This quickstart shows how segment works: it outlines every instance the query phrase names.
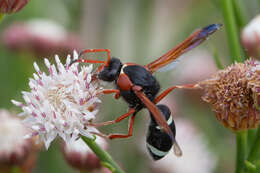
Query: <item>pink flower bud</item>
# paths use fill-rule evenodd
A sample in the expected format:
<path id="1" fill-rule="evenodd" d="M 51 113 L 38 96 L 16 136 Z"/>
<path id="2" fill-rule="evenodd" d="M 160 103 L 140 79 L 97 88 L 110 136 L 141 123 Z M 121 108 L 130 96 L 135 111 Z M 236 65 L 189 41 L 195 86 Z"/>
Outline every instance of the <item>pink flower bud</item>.
<path id="1" fill-rule="evenodd" d="M 251 21 L 250 22 L 250 23 L 246 25 L 242 32 L 241 37 L 243 45 L 250 56 L 254 57 L 258 59 L 260 59 L 260 15 L 258 15 Z"/>
<path id="2" fill-rule="evenodd" d="M 77 141 L 72 141 L 68 143 L 64 144 L 63 150 L 64 156 L 67 162 L 72 166 L 80 170 L 86 170 L 91 171 L 96 169 L 101 168 L 101 164 L 99 159 L 85 143 L 82 139 L 78 139 Z M 104 139 L 100 137 L 97 137 L 96 139 L 97 145 L 98 143 L 100 147 L 104 149 L 107 149 L 108 145 Z"/>
<path id="3" fill-rule="evenodd" d="M 5 47 L 13 51 L 30 52 L 34 53 L 37 56 L 42 57 L 46 57 L 52 56 L 55 54 L 63 55 L 72 54 L 73 50 L 79 50 L 83 48 L 82 43 L 79 38 L 75 33 L 68 32 L 64 27 L 53 21 L 40 19 L 34 19 L 23 23 L 19 22 L 12 24 L 3 31 L 2 37 L 2 41 Z"/>
<path id="4" fill-rule="evenodd" d="M 30 139 L 24 139 L 24 135 L 28 132 L 27 128 L 22 124 L 21 120 L 11 115 L 8 111 L 4 110 L 0 110 L 0 123 L 1 121 L 0 130 L 0 165 L 20 165 L 24 163 L 32 149 L 32 140 Z"/>

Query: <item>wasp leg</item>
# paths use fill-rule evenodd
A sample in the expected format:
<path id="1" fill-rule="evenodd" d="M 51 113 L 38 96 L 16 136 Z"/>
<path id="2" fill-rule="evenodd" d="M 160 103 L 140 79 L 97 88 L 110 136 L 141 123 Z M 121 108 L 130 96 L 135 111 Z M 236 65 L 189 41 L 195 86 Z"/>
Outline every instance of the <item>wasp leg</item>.
<path id="1" fill-rule="evenodd" d="M 108 139 L 108 135 L 102 134 L 104 133 L 96 132 L 89 132 L 92 134 L 103 138 Z"/>
<path id="2" fill-rule="evenodd" d="M 130 108 L 128 112 L 122 115 L 116 119 L 114 120 L 104 122 L 100 123 L 94 123 L 96 124 L 92 123 L 87 125 L 98 127 L 108 125 L 117 123 L 123 120 L 136 112 L 136 110 L 132 108 Z"/>
<path id="3" fill-rule="evenodd" d="M 109 139 L 122 138 L 127 138 L 132 136 L 133 132 L 133 128 L 135 117 L 135 115 L 134 115 L 129 119 L 129 123 L 128 134 L 111 134 L 107 137 L 109 137 Z"/>
<path id="4" fill-rule="evenodd" d="M 120 95 L 120 91 L 116 89 L 106 89 L 102 90 L 99 94 L 107 94 L 116 93 L 114 97 L 115 99 L 119 99 Z"/>
<path id="5" fill-rule="evenodd" d="M 81 51 L 79 55 L 80 58 L 83 54 L 89 53 L 102 52 L 107 52 L 107 60 L 105 64 L 106 64 L 107 67 L 109 63 L 111 58 L 111 53 L 110 49 L 88 49 Z"/>
<path id="6" fill-rule="evenodd" d="M 160 95 L 155 98 L 154 103 L 157 104 L 159 102 L 172 91 L 177 88 L 182 89 L 193 89 L 197 87 L 197 85 L 195 84 L 189 84 L 185 85 L 179 85 L 173 86 L 163 91 Z"/>

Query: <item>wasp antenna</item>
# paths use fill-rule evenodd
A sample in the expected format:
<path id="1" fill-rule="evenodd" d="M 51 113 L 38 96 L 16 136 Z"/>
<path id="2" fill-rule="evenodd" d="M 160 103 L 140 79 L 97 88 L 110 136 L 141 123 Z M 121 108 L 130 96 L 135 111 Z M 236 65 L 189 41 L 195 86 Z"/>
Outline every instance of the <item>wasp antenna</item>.
<path id="1" fill-rule="evenodd" d="M 92 60 L 82 59 L 75 59 L 77 60 L 73 60 L 69 65 L 70 66 L 75 63 L 77 62 L 82 63 L 89 63 L 98 64 L 99 63 L 104 64 L 107 62 L 103 61 Z"/>
<path id="2" fill-rule="evenodd" d="M 79 59 L 74 59 L 76 60 L 73 60 L 70 62 L 69 67 L 73 64 L 79 61 L 77 60 Z"/>
<path id="3" fill-rule="evenodd" d="M 102 61 L 102 64 L 103 63 L 106 65 L 104 66 L 108 66 L 110 62 L 111 58 L 111 54 L 110 49 L 84 49 L 86 50 L 82 50 L 79 54 L 79 58 L 80 58 L 84 55 L 83 54 L 91 53 L 102 52 L 106 52 L 107 54 L 107 59 L 106 63 L 105 61 Z M 101 63 L 101 62 L 101 61 L 93 62 L 91 60 L 91 63 Z"/>
<path id="4" fill-rule="evenodd" d="M 82 51 L 80 52 L 78 58 L 79 56 L 79 60 L 83 55 L 84 53 L 85 55 L 85 51 Z"/>

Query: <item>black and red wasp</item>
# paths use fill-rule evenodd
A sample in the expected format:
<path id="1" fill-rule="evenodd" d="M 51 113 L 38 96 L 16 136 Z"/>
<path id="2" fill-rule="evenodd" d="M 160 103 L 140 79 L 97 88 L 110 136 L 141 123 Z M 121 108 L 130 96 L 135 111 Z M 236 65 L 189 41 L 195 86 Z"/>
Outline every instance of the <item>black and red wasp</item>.
<path id="1" fill-rule="evenodd" d="M 158 151 L 168 151 L 173 146 L 175 155 L 180 156 L 182 155 L 181 150 L 175 139 L 175 124 L 168 124 L 166 120 L 171 114 L 165 109 L 169 110 L 167 106 L 156 106 L 156 104 L 172 91 L 176 88 L 186 88 L 193 87 L 188 85 L 178 86 L 173 86 L 167 89 L 158 95 L 160 88 L 160 86 L 153 73 L 165 66 L 175 61 L 182 54 L 194 48 L 204 41 L 212 34 L 221 27 L 221 24 L 212 24 L 196 31 L 181 43 L 154 61 L 146 65 L 140 65 L 133 63 L 122 63 L 119 58 L 111 57 L 110 49 L 88 49 L 81 52 L 79 56 L 80 57 L 84 54 L 94 52 L 107 52 L 107 60 L 105 61 L 91 60 L 80 58 L 71 62 L 71 64 L 76 62 L 83 63 L 98 63 L 102 64 L 98 67 L 94 76 L 101 80 L 115 83 L 116 89 L 107 89 L 103 90 L 103 94 L 108 94 L 115 93 L 115 98 L 117 99 L 121 96 L 129 104 L 129 111 L 114 120 L 92 125 L 99 126 L 107 125 L 117 123 L 130 116 L 128 134 L 111 134 L 107 137 L 111 139 L 120 138 L 126 138 L 132 136 L 134 122 L 136 114 L 143 108 L 147 108 L 150 112 L 152 121 L 150 123 L 147 138 L 147 142 L 150 142 L 148 148 L 151 155 L 155 160 L 162 157 L 153 156 L 153 154 L 157 155 L 159 153 L 154 150 L 155 146 Z M 164 145 L 157 146 L 156 140 L 149 140 L 152 138 L 160 138 L 160 135 L 165 137 L 163 137 L 162 141 L 170 141 L 166 148 Z M 151 133 L 156 126 L 160 127 L 160 131 Z"/>

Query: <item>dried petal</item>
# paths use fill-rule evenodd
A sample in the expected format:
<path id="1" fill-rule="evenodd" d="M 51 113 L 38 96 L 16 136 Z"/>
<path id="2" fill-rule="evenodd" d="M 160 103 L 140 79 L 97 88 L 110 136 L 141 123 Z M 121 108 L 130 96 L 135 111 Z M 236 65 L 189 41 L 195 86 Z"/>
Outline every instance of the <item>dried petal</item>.
<path id="1" fill-rule="evenodd" d="M 14 13 L 19 11 L 30 1 L 28 0 L 1 0 L 0 3 L 0 13 L 4 14 L 9 13 Z"/>

